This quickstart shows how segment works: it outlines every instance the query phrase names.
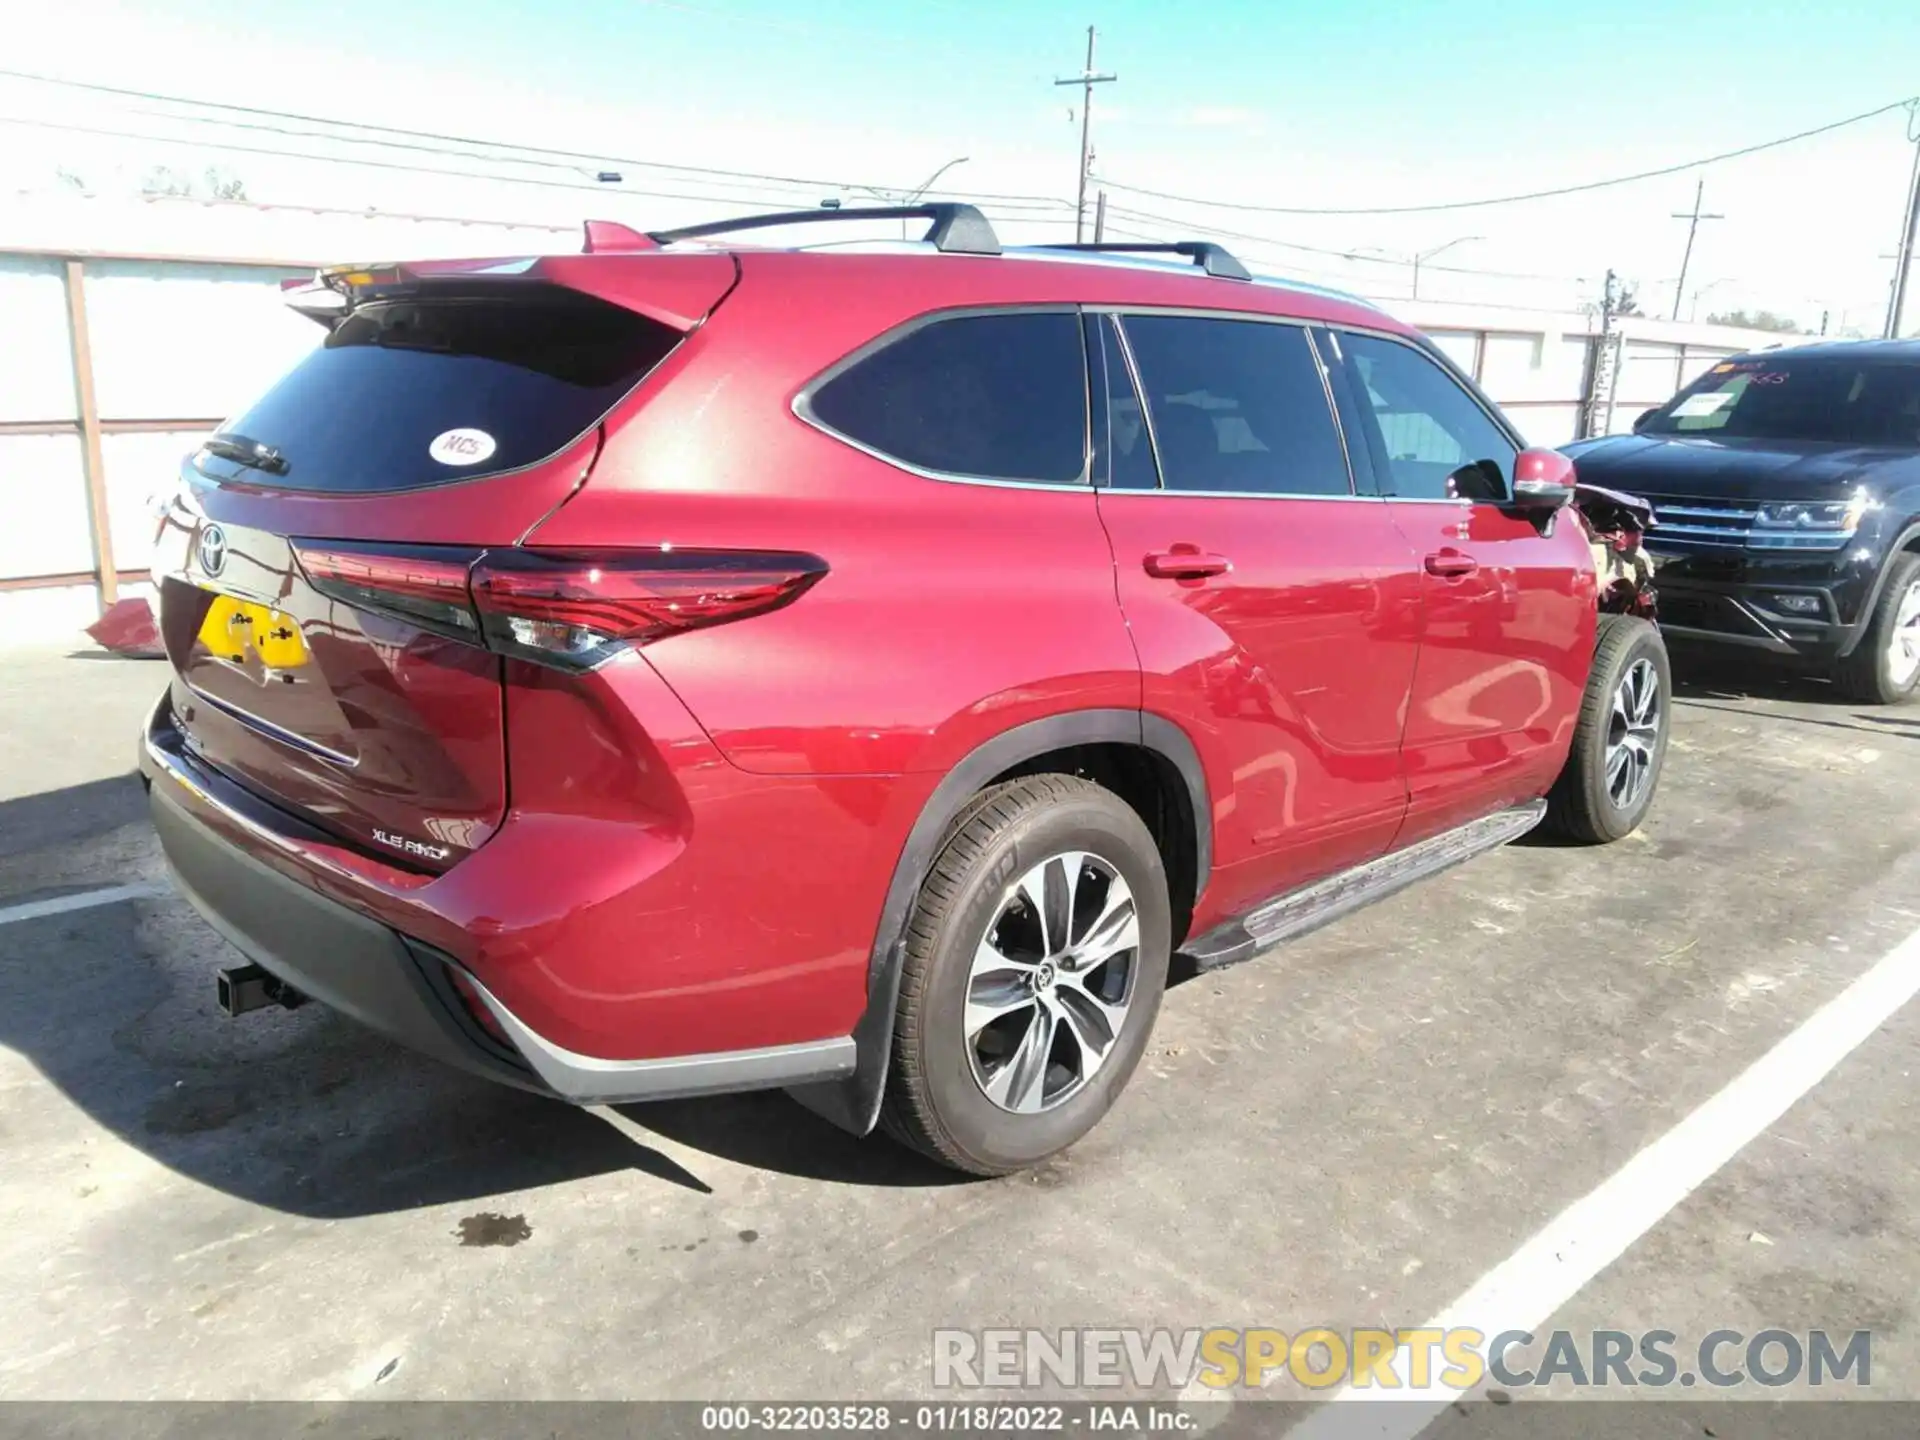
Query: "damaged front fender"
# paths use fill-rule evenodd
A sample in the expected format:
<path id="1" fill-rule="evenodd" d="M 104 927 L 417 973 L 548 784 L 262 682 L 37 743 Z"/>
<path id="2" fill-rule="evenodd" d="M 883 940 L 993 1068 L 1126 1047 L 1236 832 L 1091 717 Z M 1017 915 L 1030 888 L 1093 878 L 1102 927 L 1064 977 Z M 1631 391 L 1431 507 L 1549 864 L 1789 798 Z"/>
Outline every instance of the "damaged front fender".
<path id="1" fill-rule="evenodd" d="M 1639 497 L 1587 483 L 1576 483 L 1573 506 L 1592 548 L 1598 581 L 1598 609 L 1603 613 L 1632 614 L 1651 620 L 1656 619 L 1655 565 L 1644 544 L 1644 536 L 1657 525 L 1651 503 Z"/>

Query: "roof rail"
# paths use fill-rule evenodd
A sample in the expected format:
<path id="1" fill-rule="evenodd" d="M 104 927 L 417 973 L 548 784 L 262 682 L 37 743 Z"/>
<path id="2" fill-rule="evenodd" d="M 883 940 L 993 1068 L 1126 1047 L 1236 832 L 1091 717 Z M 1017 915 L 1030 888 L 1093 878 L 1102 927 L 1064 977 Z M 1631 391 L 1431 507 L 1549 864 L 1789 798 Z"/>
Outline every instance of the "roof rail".
<path id="1" fill-rule="evenodd" d="M 1221 245 L 1197 240 L 1168 243 L 1096 242 L 1080 242 L 1049 244 L 1033 248 L 1094 252 L 1145 253 L 1171 253 L 1189 257 L 1210 276 L 1250 282 L 1253 276 L 1240 261 Z"/>
<path id="2" fill-rule="evenodd" d="M 647 237 L 661 245 L 713 235 L 794 224 L 886 219 L 925 218 L 933 222 L 923 239 L 942 252 L 979 255 L 999 255 L 1002 247 L 989 221 L 977 208 L 969 204 L 940 202 L 914 205 L 789 211 L 749 216 L 653 232 Z"/>

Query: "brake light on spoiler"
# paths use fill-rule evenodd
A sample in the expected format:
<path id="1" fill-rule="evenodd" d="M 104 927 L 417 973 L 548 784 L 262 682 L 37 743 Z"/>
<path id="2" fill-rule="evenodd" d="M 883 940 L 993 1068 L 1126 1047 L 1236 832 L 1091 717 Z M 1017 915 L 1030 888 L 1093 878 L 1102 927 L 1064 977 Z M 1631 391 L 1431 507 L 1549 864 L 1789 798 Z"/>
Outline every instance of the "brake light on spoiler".
<path id="1" fill-rule="evenodd" d="M 828 571 L 823 559 L 804 553 L 655 549 L 641 551 L 501 549 L 294 541 L 298 562 L 315 591 L 364 611 L 386 614 L 435 633 L 566 670 L 593 669 L 618 653 L 675 634 L 770 612 L 794 601 Z"/>

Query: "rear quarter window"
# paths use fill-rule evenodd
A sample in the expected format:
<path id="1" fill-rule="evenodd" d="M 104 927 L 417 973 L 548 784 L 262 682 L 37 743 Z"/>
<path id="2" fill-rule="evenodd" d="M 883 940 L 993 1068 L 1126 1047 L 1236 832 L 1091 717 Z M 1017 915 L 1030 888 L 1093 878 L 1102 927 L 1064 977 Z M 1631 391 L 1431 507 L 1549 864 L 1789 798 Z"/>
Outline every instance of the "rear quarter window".
<path id="1" fill-rule="evenodd" d="M 547 458 L 581 436 L 673 349 L 681 333 L 637 313 L 561 287 L 518 285 L 511 293 L 385 300 L 362 306 L 339 322 L 324 341 L 248 410 L 223 426 L 223 431 L 274 447 L 286 460 L 285 474 L 269 475 L 204 456 L 196 462 L 209 475 L 305 491 L 368 492 L 416 489 L 520 468 Z"/>
<path id="2" fill-rule="evenodd" d="M 891 339 L 818 385 L 804 405 L 812 420 L 862 447 L 912 468 L 961 477 L 1047 483 L 1076 483 L 1085 479 L 1087 430 L 1086 370 L 1080 322 L 1073 313 L 1025 313 L 936 318 Z"/>

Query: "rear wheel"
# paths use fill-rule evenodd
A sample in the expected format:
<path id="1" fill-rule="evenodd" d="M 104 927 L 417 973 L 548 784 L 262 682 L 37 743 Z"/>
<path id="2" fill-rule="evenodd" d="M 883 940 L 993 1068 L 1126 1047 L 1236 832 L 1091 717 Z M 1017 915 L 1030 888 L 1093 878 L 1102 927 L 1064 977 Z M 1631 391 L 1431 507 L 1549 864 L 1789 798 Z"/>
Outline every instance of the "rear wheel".
<path id="1" fill-rule="evenodd" d="M 1663 640 L 1654 625 L 1637 617 L 1603 614 L 1599 621 L 1594 660 L 1576 724 L 1574 740 L 1566 765 L 1549 797 L 1546 827 L 1568 839 L 1587 844 L 1610 843 L 1637 829 L 1651 803 L 1662 768 L 1670 724 L 1671 670 Z"/>
<path id="2" fill-rule="evenodd" d="M 1865 629 L 1853 651 L 1836 664 L 1833 674 L 1834 683 L 1848 699 L 1867 704 L 1894 704 L 1912 701 L 1920 690 L 1920 555 L 1900 554 L 1894 561 Z"/>
<path id="3" fill-rule="evenodd" d="M 883 1123 L 890 1134 L 944 1164 L 982 1176 L 1008 1173 L 1044 1161 L 1084 1136 L 1115 1102 L 1144 1050 L 1164 989 L 1171 938 L 1167 884 L 1159 851 L 1138 814 L 1111 792 L 1073 776 L 1040 774 L 989 789 L 958 819 L 931 870 L 909 922 Z"/>

